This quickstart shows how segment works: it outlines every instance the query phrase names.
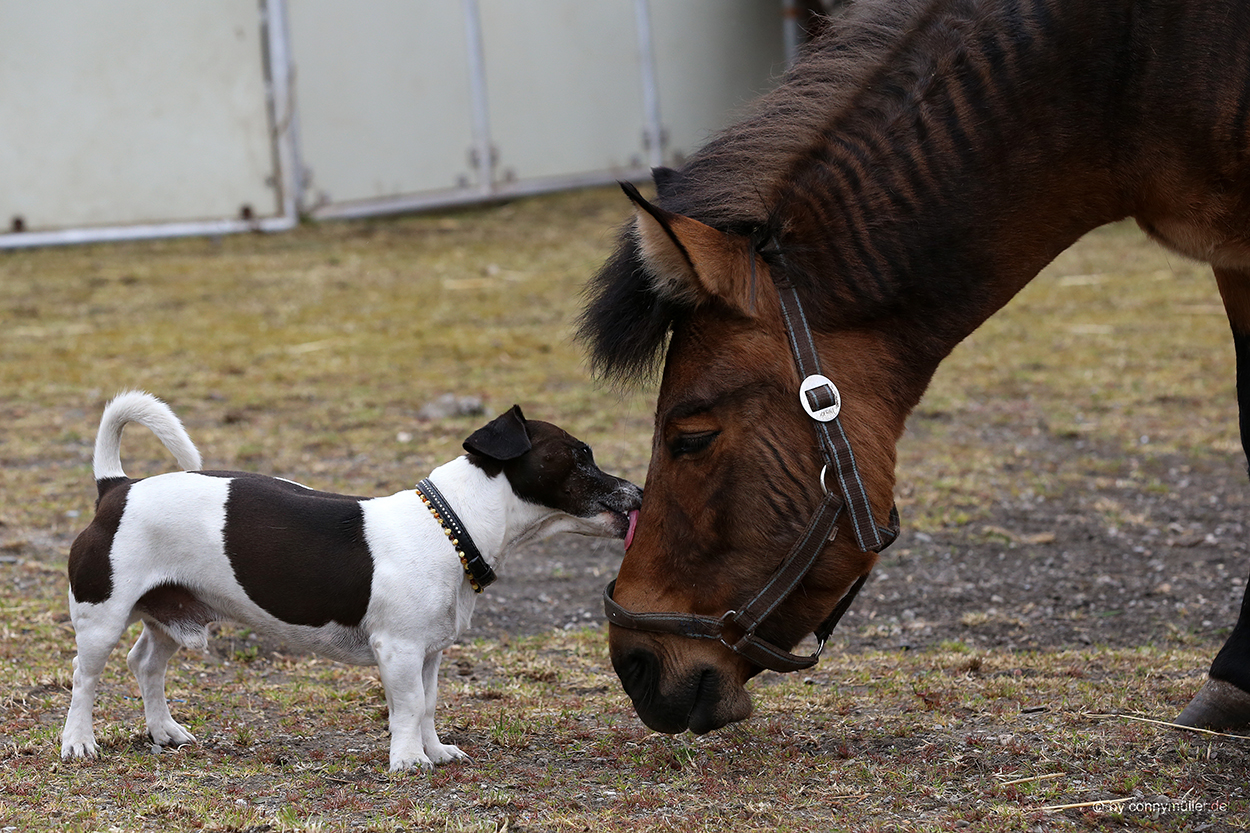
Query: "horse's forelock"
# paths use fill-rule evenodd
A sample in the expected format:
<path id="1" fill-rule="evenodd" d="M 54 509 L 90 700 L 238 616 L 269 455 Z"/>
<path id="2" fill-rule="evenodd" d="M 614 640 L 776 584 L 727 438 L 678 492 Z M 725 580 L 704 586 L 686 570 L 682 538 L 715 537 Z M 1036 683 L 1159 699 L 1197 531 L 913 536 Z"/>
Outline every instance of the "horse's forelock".
<path id="1" fill-rule="evenodd" d="M 640 258 L 631 222 L 620 234 L 617 249 L 588 283 L 585 290 L 586 304 L 578 323 L 577 336 L 589 349 L 591 365 L 596 374 L 619 383 L 652 379 L 660 368 L 671 327 L 683 310 L 680 306 L 660 297 L 653 288 L 652 280 Z"/>

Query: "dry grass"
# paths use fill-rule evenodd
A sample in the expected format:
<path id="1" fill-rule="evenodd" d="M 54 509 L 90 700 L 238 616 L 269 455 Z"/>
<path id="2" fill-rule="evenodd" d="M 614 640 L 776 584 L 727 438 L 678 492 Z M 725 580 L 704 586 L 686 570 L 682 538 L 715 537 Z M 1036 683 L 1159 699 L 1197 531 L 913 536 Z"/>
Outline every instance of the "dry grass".
<path id="1" fill-rule="evenodd" d="M 902 830 L 906 829 L 1073 830 L 1125 822 L 1165 830 L 1244 829 L 1250 740 L 1186 733 L 1117 716 L 1171 714 L 1190 692 L 1205 654 L 1194 650 L 1035 653 L 971 652 L 958 644 L 927 652 L 830 657 L 809 677 L 766 675 L 757 686 L 759 714 L 749 722 L 703 738 L 660 736 L 643 729 L 624 702 L 608 664 L 601 629 L 458 646 L 448 653 L 442 691 L 441 732 L 472 755 L 472 763 L 441 768 L 431 775 L 387 774 L 385 715 L 380 687 L 373 672 L 306 658 L 180 658 L 171 669 L 169 695 L 200 742 L 175 752 L 153 753 L 142 734 L 141 709 L 119 657 L 107 673 L 99 705 L 101 760 L 63 763 L 56 758 L 57 733 L 68 698 L 69 631 L 59 612 L 57 583 L 30 564 L 16 573 L 30 582 L 20 627 L 9 624 L 5 637 L 6 697 L 1 727 L 0 825 L 25 830 L 511 830 Z"/>
<path id="2" fill-rule="evenodd" d="M 90 447 L 102 402 L 121 387 L 141 386 L 172 400 L 211 466 L 252 468 L 347 492 L 379 493 L 404 487 L 455 450 L 477 419 L 419 423 L 416 408 L 444 392 L 481 395 L 495 412 L 518 400 L 531 416 L 554 418 L 592 443 L 604 466 L 641 481 L 649 448 L 651 391 L 622 394 L 594 386 L 569 335 L 581 283 L 607 252 L 624 203 L 610 188 L 460 213 L 302 228 L 291 234 L 0 253 L 0 419 L 0 574 L 4 581 L 0 677 L 0 826 L 24 830 L 830 830 L 1058 830 L 1141 825 L 1166 830 L 1247 828 L 1250 740 L 1199 735 L 1103 714 L 1173 715 L 1196 687 L 1214 648 L 1046 653 L 973 653 L 957 643 L 932 651 L 830 657 L 809 677 L 765 675 L 757 682 L 757 717 L 706 738 L 657 736 L 638 724 L 609 668 L 601 629 L 457 646 L 444 664 L 442 727 L 475 761 L 412 777 L 386 774 L 385 712 L 375 672 L 305 658 L 180 655 L 171 671 L 170 697 L 200 744 L 155 756 L 142 737 L 141 708 L 118 651 L 106 676 L 96 716 L 105 756 L 97 762 L 61 764 L 57 755 L 73 650 L 64 601 L 65 546 L 91 512 Z M 1038 428 L 1195 456 L 1235 449 L 1231 352 L 1209 273 L 1167 257 L 1127 226 L 1101 230 L 1070 252 L 946 362 L 901 453 L 900 500 L 913 529 L 965 524 L 999 490 L 1065 488 L 1074 473 L 1002 469 L 1012 433 Z M 126 439 L 125 461 L 136 476 L 168 468 L 165 451 L 137 431 Z"/>

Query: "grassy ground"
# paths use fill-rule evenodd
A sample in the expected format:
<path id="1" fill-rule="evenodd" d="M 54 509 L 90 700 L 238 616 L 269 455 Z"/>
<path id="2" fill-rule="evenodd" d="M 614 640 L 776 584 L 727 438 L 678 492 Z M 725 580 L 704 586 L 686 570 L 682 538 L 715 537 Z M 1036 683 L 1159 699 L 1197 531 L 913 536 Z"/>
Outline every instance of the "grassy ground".
<path id="1" fill-rule="evenodd" d="M 1019 653 L 974 651 L 957 642 L 927 651 L 829 657 L 809 677 L 765 675 L 757 683 L 757 717 L 707 738 L 649 734 L 634 717 L 610 669 L 600 628 L 456 646 L 444 663 L 440 728 L 475 759 L 428 775 L 387 774 L 385 709 L 375 672 L 302 657 L 256 656 L 241 637 L 233 653 L 176 657 L 168 684 L 174 712 L 201 741 L 180 751 L 152 754 L 142 734 L 141 707 L 119 650 L 110 664 L 97 707 L 98 762 L 61 763 L 57 737 L 68 699 L 72 636 L 65 609 L 64 552 L 91 512 L 90 448 L 102 403 L 120 388 L 144 387 L 172 401 L 211 467 L 255 469 L 350 493 L 382 493 L 402 488 L 457 449 L 479 418 L 419 422 L 416 409 L 443 392 L 479 395 L 492 413 L 520 401 L 529 416 L 552 418 L 590 442 L 604 467 L 642 481 L 649 449 L 651 391 L 617 392 L 593 384 L 569 335 L 581 283 L 610 250 L 612 229 L 626 213 L 623 199 L 609 188 L 445 215 L 308 227 L 288 234 L 0 253 L 0 628 L 0 827 L 24 830 L 779 830 L 880 829 L 1056 830 L 1142 826 L 1166 830 L 1247 829 L 1250 740 L 1181 732 L 1130 718 L 1172 716 L 1196 688 L 1218 642 L 1137 650 Z M 1000 492 L 1080 487 L 1072 472 L 1003 468 L 1012 448 L 985 442 L 986 433 L 1037 424 L 1102 443 L 1197 457 L 1235 453 L 1231 348 L 1208 271 L 1165 255 L 1128 226 L 1097 231 L 1062 258 L 945 363 L 919 413 L 924 423 L 900 448 L 900 503 L 912 530 L 940 530 L 975 521 L 980 506 Z M 167 470 L 168 454 L 140 431 L 127 433 L 123 457 L 132 476 Z"/>

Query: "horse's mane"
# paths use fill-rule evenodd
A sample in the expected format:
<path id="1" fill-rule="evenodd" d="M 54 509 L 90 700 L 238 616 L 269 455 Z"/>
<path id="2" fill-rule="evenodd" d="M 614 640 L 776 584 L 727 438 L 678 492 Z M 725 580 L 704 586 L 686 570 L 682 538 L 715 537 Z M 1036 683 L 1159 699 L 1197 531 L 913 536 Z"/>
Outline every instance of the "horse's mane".
<path id="1" fill-rule="evenodd" d="M 746 118 L 716 135 L 679 170 L 656 169 L 657 205 L 725 231 L 765 240 L 777 219 L 778 200 L 799 161 L 824 141 L 840 116 L 853 106 L 857 95 L 877 74 L 886 71 L 933 0 L 863 0 L 832 21 L 775 89 L 758 100 Z M 615 252 L 586 286 L 587 305 L 579 321 L 578 336 L 590 349 L 592 368 L 600 375 L 619 382 L 652 376 L 659 366 L 671 327 L 688 310 L 656 295 L 640 261 L 631 221 L 621 230 Z"/>

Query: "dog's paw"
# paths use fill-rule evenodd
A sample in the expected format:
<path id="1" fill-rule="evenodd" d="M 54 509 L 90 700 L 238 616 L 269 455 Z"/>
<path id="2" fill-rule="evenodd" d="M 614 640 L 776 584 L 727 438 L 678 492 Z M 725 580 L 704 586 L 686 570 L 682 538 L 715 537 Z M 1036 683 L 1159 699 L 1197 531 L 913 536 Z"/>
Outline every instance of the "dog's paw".
<path id="1" fill-rule="evenodd" d="M 433 748 L 428 750 L 429 758 L 436 764 L 442 764 L 457 760 L 469 760 L 469 756 L 454 745 L 440 743 Z"/>
<path id="2" fill-rule="evenodd" d="M 390 772 L 405 772 L 421 770 L 427 771 L 432 770 L 434 766 L 434 762 L 422 752 L 416 755 L 398 756 L 392 755 L 390 762 Z"/>
<path id="3" fill-rule="evenodd" d="M 76 740 L 68 738 L 63 739 L 61 751 L 61 756 L 64 761 L 76 758 L 92 759 L 97 757 L 99 748 L 93 736 L 80 740 Z"/>
<path id="4" fill-rule="evenodd" d="M 167 723 L 149 727 L 149 735 L 155 745 L 163 747 L 178 747 L 195 742 L 195 737 L 180 725 L 172 720 Z"/>

